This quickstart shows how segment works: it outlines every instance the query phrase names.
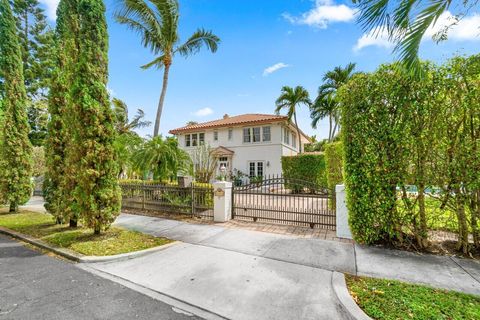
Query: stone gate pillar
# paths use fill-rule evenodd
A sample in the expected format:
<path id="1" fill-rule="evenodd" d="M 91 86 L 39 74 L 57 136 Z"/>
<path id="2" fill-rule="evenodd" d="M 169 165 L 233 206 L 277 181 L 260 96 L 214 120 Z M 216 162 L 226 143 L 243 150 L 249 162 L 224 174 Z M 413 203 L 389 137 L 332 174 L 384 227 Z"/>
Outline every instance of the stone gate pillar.
<path id="1" fill-rule="evenodd" d="M 232 201 L 232 183 L 225 181 L 219 181 L 213 183 L 214 193 L 214 222 L 225 222 L 231 219 Z"/>
<path id="2" fill-rule="evenodd" d="M 335 192 L 336 190 L 336 233 L 337 237 L 342 238 L 352 239 L 352 235 L 350 229 L 348 221 L 348 211 L 346 203 L 346 198 L 345 185 L 336 185 Z"/>

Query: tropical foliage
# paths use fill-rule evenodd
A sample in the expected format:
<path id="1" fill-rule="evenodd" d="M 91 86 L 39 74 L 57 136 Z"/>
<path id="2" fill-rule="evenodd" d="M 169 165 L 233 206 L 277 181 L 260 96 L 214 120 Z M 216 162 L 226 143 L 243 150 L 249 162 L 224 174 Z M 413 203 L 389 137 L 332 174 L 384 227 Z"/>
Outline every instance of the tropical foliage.
<path id="1" fill-rule="evenodd" d="M 153 54 L 156 55 L 155 59 L 141 67 L 145 69 L 153 67 L 159 68 L 164 68 L 163 83 L 158 105 L 153 136 L 155 137 L 159 134 L 160 123 L 168 82 L 170 68 L 173 62 L 173 58 L 178 54 L 185 57 L 198 53 L 204 45 L 212 52 L 216 52 L 220 39 L 211 31 L 199 29 L 195 32 L 184 42 L 180 44 L 180 38 L 178 33 L 179 13 L 179 5 L 177 0 L 120 0 L 121 7 L 115 14 L 116 21 L 126 26 L 140 35 L 143 47 L 148 47 Z"/>
<path id="2" fill-rule="evenodd" d="M 438 41 L 447 40 L 449 29 L 463 19 L 470 10 L 479 4 L 477 0 L 470 0 L 458 1 L 456 5 L 452 6 L 453 0 L 439 0 L 426 2 L 418 0 L 408 1 L 366 0 L 352 0 L 356 3 L 360 13 L 358 19 L 359 22 L 367 32 L 371 32 L 375 36 L 380 36 L 387 32 L 389 40 L 395 44 L 394 51 L 398 53 L 401 60 L 406 69 L 417 73 L 422 70 L 418 58 L 418 53 L 421 41 L 429 28 L 438 23 L 440 17 L 452 7 L 455 7 L 456 11 L 446 25 L 440 26 L 439 30 L 434 36 L 434 40 Z"/>
<path id="3" fill-rule="evenodd" d="M 353 76 L 356 64 L 350 63 L 343 68 L 340 66 L 335 67 L 333 70 L 326 72 L 323 78 L 323 84 L 319 87 L 317 96 L 310 108 L 310 116 L 312 120 L 312 127 L 316 129 L 319 121 L 327 117 L 329 120 L 329 132 L 328 141 L 331 142 L 335 138 L 340 120 L 340 109 L 338 100 L 336 95 L 341 86 L 347 83 L 349 79 Z"/>
<path id="4" fill-rule="evenodd" d="M 281 95 L 277 98 L 276 102 L 276 106 L 275 113 L 279 115 L 282 110 L 286 110 L 287 116 L 289 121 L 293 121 L 296 128 L 298 140 L 298 148 L 300 154 L 302 151 L 301 136 L 301 132 L 298 126 L 297 119 L 297 109 L 300 105 L 304 105 L 308 107 L 312 104 L 311 103 L 308 91 L 304 88 L 300 86 L 293 88 L 287 86 L 283 86 L 281 90 Z"/>
<path id="5" fill-rule="evenodd" d="M 350 214 L 350 224 L 356 240 L 365 243 L 385 242 L 403 246 L 423 248 L 429 245 L 427 220 L 432 219 L 426 209 L 431 202 L 436 201 L 441 214 L 451 210 L 457 223 L 458 249 L 466 254 L 473 248 L 479 248 L 480 186 L 478 173 L 480 166 L 480 108 L 478 104 L 480 96 L 479 76 L 480 72 L 480 55 L 467 58 L 454 58 L 441 67 L 422 63 L 422 72 L 427 76 L 420 80 L 415 80 L 406 72 L 394 65 L 381 66 L 375 73 L 357 75 L 340 90 L 339 98 L 342 104 L 342 133 L 345 156 L 345 180 L 347 188 L 347 203 Z M 474 242 L 469 242 L 469 234 Z"/>
<path id="6" fill-rule="evenodd" d="M 192 165 L 190 155 L 178 147 L 178 143 L 176 139 L 171 137 L 164 139 L 160 135 L 145 142 L 133 156 L 133 163 L 135 170 L 142 173 L 145 176 L 152 172 L 154 180 L 171 180 L 176 179 L 178 173 L 183 174 L 190 173 Z"/>
<path id="7" fill-rule="evenodd" d="M 0 68 L 3 79 L 3 122 L 1 127 L 0 170 L 0 194 L 4 201 L 8 202 L 11 212 L 16 212 L 19 205 L 25 203 L 29 198 L 32 188 L 31 178 L 32 174 L 32 147 L 28 137 L 29 132 L 26 107 L 27 97 L 25 89 L 20 47 L 14 17 L 9 2 L 5 0 L 0 0 Z"/>

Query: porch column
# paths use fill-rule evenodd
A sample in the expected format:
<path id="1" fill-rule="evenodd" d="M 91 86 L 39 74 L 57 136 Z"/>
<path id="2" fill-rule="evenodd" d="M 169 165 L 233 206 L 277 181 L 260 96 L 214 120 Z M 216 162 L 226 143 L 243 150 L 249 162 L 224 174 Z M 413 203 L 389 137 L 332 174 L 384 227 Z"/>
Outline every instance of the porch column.
<path id="1" fill-rule="evenodd" d="M 231 219 L 232 187 L 232 183 L 225 181 L 218 181 L 213 183 L 214 193 L 214 222 L 225 222 Z"/>
<path id="2" fill-rule="evenodd" d="M 336 193 L 336 234 L 338 238 L 343 238 L 352 239 L 352 235 L 350 229 L 348 221 L 348 210 L 346 204 L 346 198 L 345 185 L 336 185 L 335 191 Z"/>

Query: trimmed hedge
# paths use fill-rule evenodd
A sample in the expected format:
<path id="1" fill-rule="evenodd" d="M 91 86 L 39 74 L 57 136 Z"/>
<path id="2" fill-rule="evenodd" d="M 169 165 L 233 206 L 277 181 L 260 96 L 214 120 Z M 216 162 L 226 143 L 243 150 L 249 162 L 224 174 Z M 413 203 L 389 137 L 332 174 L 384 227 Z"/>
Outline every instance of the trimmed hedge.
<path id="1" fill-rule="evenodd" d="M 326 187 L 327 185 L 325 158 L 324 154 L 302 154 L 295 156 L 282 156 L 282 169 L 284 178 L 288 181 L 290 179 L 303 180 L 319 187 Z M 286 186 L 290 187 L 296 191 L 299 191 L 299 186 Z"/>
<path id="2" fill-rule="evenodd" d="M 343 142 L 337 142 L 329 143 L 325 145 L 325 153 L 326 171 L 328 187 L 331 190 L 335 190 L 336 185 L 343 183 Z M 334 210 L 335 208 L 336 200 L 335 196 L 335 192 L 333 192 L 332 206 Z"/>

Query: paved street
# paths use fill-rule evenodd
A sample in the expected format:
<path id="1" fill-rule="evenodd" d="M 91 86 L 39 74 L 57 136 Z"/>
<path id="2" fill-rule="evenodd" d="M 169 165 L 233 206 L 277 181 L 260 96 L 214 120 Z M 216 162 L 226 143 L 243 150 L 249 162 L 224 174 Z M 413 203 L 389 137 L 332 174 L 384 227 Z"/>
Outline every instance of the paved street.
<path id="1" fill-rule="evenodd" d="M 17 242 L 0 235 L 0 319 L 20 319 L 24 320 L 33 319 L 59 319 L 63 320 L 74 319 L 160 319 L 191 320 L 200 318 L 189 315 L 171 306 L 118 284 L 92 274 L 78 268 L 73 264 L 50 257 L 29 249 Z"/>

